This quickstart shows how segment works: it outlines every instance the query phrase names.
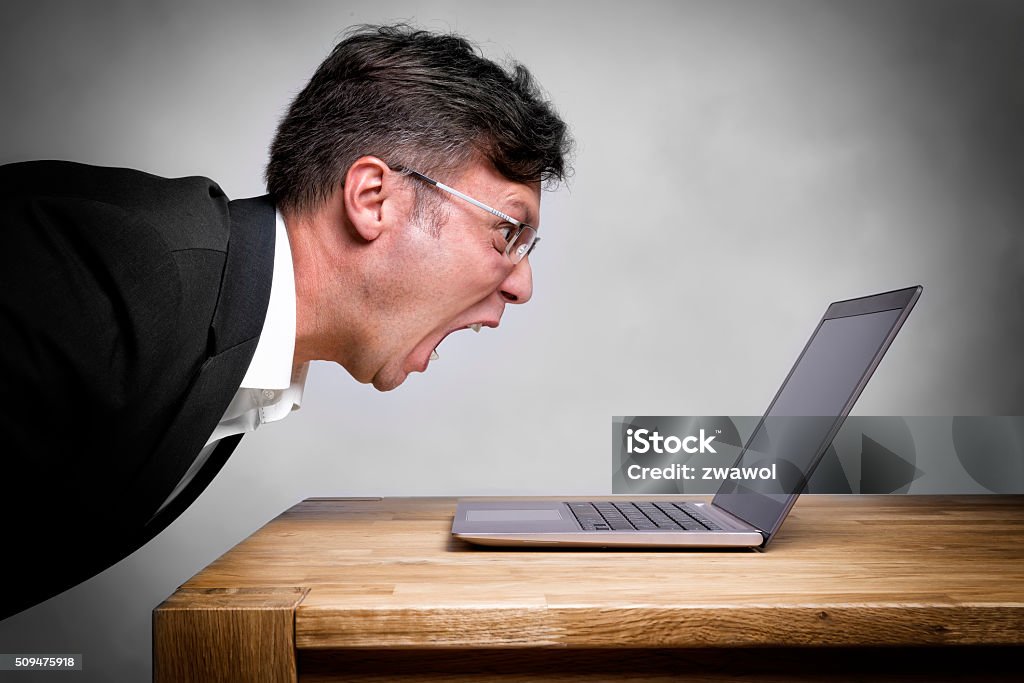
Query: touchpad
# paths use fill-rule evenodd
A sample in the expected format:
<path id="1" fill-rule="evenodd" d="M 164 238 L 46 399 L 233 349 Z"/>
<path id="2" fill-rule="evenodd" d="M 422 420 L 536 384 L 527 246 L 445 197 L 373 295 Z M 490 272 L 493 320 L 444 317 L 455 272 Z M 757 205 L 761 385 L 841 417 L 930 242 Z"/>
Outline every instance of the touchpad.
<path id="1" fill-rule="evenodd" d="M 543 521 L 560 521 L 562 517 L 558 509 L 548 508 L 550 509 L 471 509 L 466 512 L 466 520 L 470 522 Z"/>

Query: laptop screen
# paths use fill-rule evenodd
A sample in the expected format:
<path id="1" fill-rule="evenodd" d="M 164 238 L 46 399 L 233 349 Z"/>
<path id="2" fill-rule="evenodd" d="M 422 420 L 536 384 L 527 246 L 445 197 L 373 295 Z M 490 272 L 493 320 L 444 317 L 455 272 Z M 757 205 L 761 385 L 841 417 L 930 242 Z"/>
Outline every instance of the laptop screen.
<path id="1" fill-rule="evenodd" d="M 833 305 L 814 333 L 764 416 L 740 454 L 736 467 L 758 468 L 775 466 L 775 479 L 725 480 L 712 503 L 770 535 L 776 531 L 834 437 L 840 426 L 916 299 L 915 295 L 902 301 L 880 300 L 872 307 L 870 298 Z M 876 309 L 896 304 L 896 308 Z"/>

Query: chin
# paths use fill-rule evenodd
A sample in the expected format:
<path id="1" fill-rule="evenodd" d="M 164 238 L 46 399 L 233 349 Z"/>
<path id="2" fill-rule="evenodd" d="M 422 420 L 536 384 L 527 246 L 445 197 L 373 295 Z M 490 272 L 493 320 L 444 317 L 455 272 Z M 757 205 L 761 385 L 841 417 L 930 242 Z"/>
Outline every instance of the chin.
<path id="1" fill-rule="evenodd" d="M 372 384 L 374 388 L 381 392 L 391 391 L 401 385 L 408 378 L 408 373 L 400 371 L 393 374 L 381 372 L 374 376 L 372 380 Z"/>

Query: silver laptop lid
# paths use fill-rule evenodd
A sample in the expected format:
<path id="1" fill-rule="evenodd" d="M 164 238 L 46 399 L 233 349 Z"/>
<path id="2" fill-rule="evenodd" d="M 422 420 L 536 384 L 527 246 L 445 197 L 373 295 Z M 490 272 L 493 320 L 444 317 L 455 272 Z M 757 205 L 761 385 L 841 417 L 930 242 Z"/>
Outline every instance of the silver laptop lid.
<path id="1" fill-rule="evenodd" d="M 777 478 L 773 480 L 726 480 L 711 503 L 765 533 L 765 546 L 778 530 L 893 340 L 921 294 L 922 288 L 918 286 L 831 304 L 738 458 L 737 467 L 760 467 L 776 464 Z"/>

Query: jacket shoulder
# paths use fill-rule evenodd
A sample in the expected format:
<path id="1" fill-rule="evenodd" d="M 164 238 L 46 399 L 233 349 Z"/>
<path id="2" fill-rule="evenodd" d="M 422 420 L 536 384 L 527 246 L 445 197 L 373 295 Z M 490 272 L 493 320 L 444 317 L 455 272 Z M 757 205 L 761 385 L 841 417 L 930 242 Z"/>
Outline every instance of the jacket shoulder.
<path id="1" fill-rule="evenodd" d="M 53 199 L 93 201 L 115 207 L 145 223 L 161 235 L 169 250 L 198 249 L 226 250 L 229 230 L 228 200 L 219 185 L 211 179 L 199 176 L 166 178 L 132 169 L 89 165 L 66 161 L 27 161 L 0 166 L 0 201 L 31 201 Z"/>
<path id="2" fill-rule="evenodd" d="M 22 450 L 29 449 L 33 434 L 50 434 L 37 420 L 50 413 L 69 417 L 76 444 L 102 447 L 129 462 L 152 447 L 204 358 L 225 264 L 229 223 L 227 201 L 214 182 L 204 178 L 165 179 L 132 170 L 93 167 L 65 162 L 34 162 L 0 167 L 0 236 L 8 247 L 0 256 L 7 283 L 0 297 L 0 332 L 7 342 L 0 356 L 0 373 L 6 385 L 21 387 L 26 411 L 20 423 L 39 427 L 23 434 Z M 48 453 L 74 452 L 54 446 Z M 19 411 L 7 404 L 11 417 Z"/>

